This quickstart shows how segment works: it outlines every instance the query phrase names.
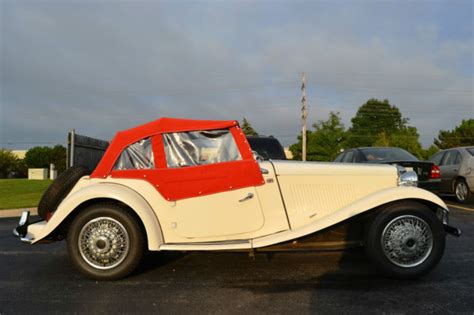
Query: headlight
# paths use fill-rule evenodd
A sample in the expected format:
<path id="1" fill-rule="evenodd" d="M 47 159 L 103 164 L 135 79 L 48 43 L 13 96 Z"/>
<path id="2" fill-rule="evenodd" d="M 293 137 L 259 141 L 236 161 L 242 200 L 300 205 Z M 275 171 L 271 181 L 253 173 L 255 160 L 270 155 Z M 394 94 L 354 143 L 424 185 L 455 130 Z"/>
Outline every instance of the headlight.
<path id="1" fill-rule="evenodd" d="M 418 178 L 416 173 L 413 171 L 407 171 L 400 174 L 399 173 L 398 184 L 400 186 L 417 186 L 418 182 Z"/>

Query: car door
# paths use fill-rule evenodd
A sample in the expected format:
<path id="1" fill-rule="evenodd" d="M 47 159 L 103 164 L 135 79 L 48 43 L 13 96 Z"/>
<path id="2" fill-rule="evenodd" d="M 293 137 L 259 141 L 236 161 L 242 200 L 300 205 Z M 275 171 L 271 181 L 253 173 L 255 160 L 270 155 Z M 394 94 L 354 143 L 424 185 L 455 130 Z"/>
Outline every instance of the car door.
<path id="1" fill-rule="evenodd" d="M 454 178 L 457 176 L 460 167 L 461 157 L 460 153 L 456 150 L 449 150 L 445 152 L 445 153 L 440 165 L 441 185 L 441 191 L 451 193 L 454 191 L 452 186 Z"/>
<path id="2" fill-rule="evenodd" d="M 263 184 L 263 178 L 255 160 L 243 157 L 245 152 L 240 152 L 231 133 L 225 130 L 216 131 L 200 131 L 163 134 L 163 140 L 166 162 L 166 168 L 159 171 L 164 181 L 163 185 L 169 190 L 164 193 L 172 195 L 178 190 L 182 190 L 182 195 L 174 197 L 175 201 L 173 208 L 175 220 L 175 232 L 178 236 L 197 241 L 204 239 L 216 241 L 238 239 L 244 238 L 246 234 L 258 231 L 264 226 L 265 220 L 256 190 L 255 185 L 249 182 L 256 170 L 261 181 L 259 184 Z"/>

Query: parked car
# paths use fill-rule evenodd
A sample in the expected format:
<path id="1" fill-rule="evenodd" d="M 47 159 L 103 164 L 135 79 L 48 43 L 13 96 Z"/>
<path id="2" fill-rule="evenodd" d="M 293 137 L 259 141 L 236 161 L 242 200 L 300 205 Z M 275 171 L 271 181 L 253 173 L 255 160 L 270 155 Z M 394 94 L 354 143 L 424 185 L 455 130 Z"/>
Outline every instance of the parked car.
<path id="1" fill-rule="evenodd" d="M 428 190 L 434 193 L 438 193 L 440 188 L 441 181 L 440 176 L 440 171 L 437 165 L 431 162 L 425 161 L 421 161 L 415 156 L 403 149 L 394 147 L 359 147 L 361 148 L 348 149 L 341 153 L 335 158 L 334 162 L 349 163 L 361 163 L 398 165 L 404 168 L 404 169 L 416 172 L 418 176 L 418 187 Z"/>
<path id="2" fill-rule="evenodd" d="M 264 160 L 286 160 L 286 156 L 283 147 L 277 139 L 273 137 L 251 136 L 247 136 L 248 141 L 252 150 L 256 151 Z"/>
<path id="3" fill-rule="evenodd" d="M 436 266 L 443 254 L 446 234 L 460 235 L 460 231 L 448 224 L 449 211 L 444 202 L 432 193 L 415 187 L 418 176 L 413 172 L 399 173 L 396 167 L 389 165 L 364 165 L 286 161 L 257 161 L 237 121 L 206 121 L 163 118 L 125 131 L 118 132 L 94 171 L 89 175 L 88 170 L 80 166 L 74 166 L 65 171 L 51 185 L 41 199 L 37 210 L 43 221 L 29 223 L 29 211 L 24 212 L 14 233 L 23 241 L 31 244 L 51 242 L 66 239 L 69 255 L 74 266 L 86 276 L 96 279 L 116 279 L 126 276 L 136 268 L 145 251 L 250 250 L 282 248 L 350 220 L 357 218 L 363 222 L 365 236 L 362 241 L 370 258 L 381 270 L 395 276 L 410 278 L 423 275 Z"/>
<path id="4" fill-rule="evenodd" d="M 429 160 L 439 167 L 441 174 L 441 179 L 440 192 L 443 193 L 454 194 L 458 202 L 465 203 L 474 202 L 474 147 L 460 147 L 441 151 L 429 158 Z"/>

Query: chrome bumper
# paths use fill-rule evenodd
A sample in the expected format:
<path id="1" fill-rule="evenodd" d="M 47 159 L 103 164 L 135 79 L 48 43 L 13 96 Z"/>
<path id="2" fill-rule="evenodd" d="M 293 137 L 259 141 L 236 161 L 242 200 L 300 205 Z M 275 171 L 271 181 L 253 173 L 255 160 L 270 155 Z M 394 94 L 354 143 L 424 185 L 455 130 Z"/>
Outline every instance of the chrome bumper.
<path id="1" fill-rule="evenodd" d="M 462 233 L 460 229 L 458 228 L 456 228 L 446 224 L 443 224 L 444 228 L 445 232 L 446 232 L 452 235 L 457 237 L 461 236 Z"/>
<path id="2" fill-rule="evenodd" d="M 22 214 L 19 221 L 19 225 L 14 229 L 13 230 L 13 235 L 18 238 L 23 242 L 27 243 L 31 243 L 34 239 L 28 236 L 28 227 L 30 224 L 29 219 L 30 215 L 29 211 L 25 210 Z"/>

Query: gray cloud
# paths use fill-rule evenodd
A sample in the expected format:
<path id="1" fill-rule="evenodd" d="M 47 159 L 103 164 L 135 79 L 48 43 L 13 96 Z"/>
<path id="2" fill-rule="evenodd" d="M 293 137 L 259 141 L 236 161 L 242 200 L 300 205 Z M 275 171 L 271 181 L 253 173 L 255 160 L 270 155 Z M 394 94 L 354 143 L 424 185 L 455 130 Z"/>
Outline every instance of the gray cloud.
<path id="1" fill-rule="evenodd" d="M 110 139 L 116 131 L 163 116 L 211 119 L 240 119 L 245 115 L 261 133 L 278 135 L 286 145 L 294 141 L 299 129 L 300 71 L 308 72 L 308 87 L 311 121 L 324 118 L 330 110 L 340 111 L 347 125 L 358 107 L 370 97 L 387 98 L 399 107 L 419 130 L 424 144 L 429 145 L 439 128 L 450 129 L 464 118 L 474 117 L 472 68 L 473 50 L 472 34 L 467 38 L 444 38 L 433 21 L 420 19 L 412 28 L 412 32 L 400 34 L 398 28 L 408 32 L 410 27 L 399 25 L 399 17 L 409 11 L 413 15 L 419 14 L 417 8 L 388 12 L 384 25 L 359 25 L 377 9 L 372 3 L 364 10 L 342 5 L 328 13 L 323 4 L 309 5 L 308 12 L 321 12 L 312 19 L 287 3 L 275 5 L 267 11 L 266 6 L 256 7 L 250 3 L 192 3 L 118 2 L 19 2 L 3 1 L 1 8 L 1 51 L 0 147 L 11 141 L 11 147 L 30 146 L 26 142 L 64 142 L 67 131 L 75 127 L 80 133 Z M 407 16 L 408 22 L 415 22 L 414 16 Z"/>

